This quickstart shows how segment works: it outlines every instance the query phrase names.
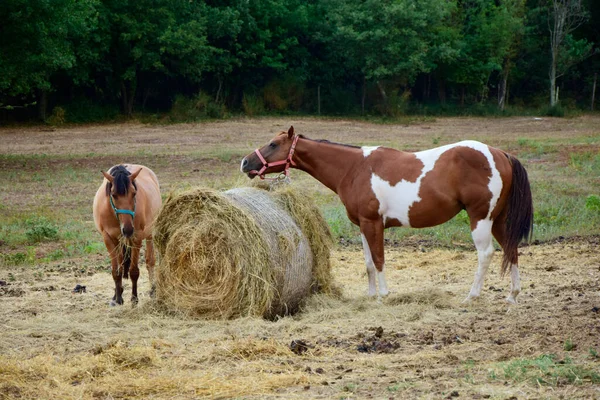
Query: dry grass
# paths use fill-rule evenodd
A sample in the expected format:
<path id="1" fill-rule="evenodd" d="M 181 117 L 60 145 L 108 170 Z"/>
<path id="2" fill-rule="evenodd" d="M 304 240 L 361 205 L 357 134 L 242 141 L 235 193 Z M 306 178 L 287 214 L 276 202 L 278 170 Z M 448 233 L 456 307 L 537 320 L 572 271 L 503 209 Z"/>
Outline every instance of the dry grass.
<path id="1" fill-rule="evenodd" d="M 462 397 L 521 398 L 594 398 L 599 385 L 583 375 L 581 381 L 566 379 L 557 366 L 545 372 L 533 362 L 545 354 L 555 354 L 557 362 L 572 360 L 567 366 L 577 373 L 599 371 L 600 359 L 593 357 L 590 348 L 598 350 L 598 313 L 591 310 L 600 304 L 597 288 L 600 259 L 595 242 L 569 241 L 523 248 L 521 259 L 524 289 L 518 307 L 508 306 L 504 301 L 509 285 L 492 268 L 480 300 L 469 306 L 460 303 L 468 292 L 476 265 L 476 252 L 411 247 L 387 249 L 388 265 L 387 275 L 392 294 L 381 302 L 365 297 L 367 284 L 361 249 L 350 247 L 333 252 L 333 278 L 346 294 L 340 298 L 314 294 L 299 314 L 273 322 L 251 317 L 221 321 L 202 321 L 160 312 L 143 292 L 138 307 L 107 308 L 112 291 L 112 279 L 107 271 L 85 277 L 48 273 L 42 280 L 35 280 L 34 272 L 47 272 L 50 267 L 16 270 L 14 286 L 24 289 L 23 297 L 2 297 L 2 338 L 0 345 L 0 397 L 45 398 L 108 398 L 279 398 L 352 397 L 445 398 L 455 391 Z M 88 293 L 73 296 L 67 292 L 77 281 L 87 284 Z M 292 340 L 302 340 L 308 345 L 305 352 L 297 355 L 289 349 Z M 536 383 L 534 378 L 554 374 L 550 384 Z M 525 375 L 515 375 L 513 365 L 526 365 Z M 565 351 L 565 340 L 576 347 Z M 142 288 L 148 284 L 143 275 Z M 42 290 L 52 285 L 56 290 Z"/>
<path id="2" fill-rule="evenodd" d="M 498 253 L 479 300 L 470 306 L 461 304 L 471 285 L 477 261 L 475 251 L 439 249 L 410 241 L 403 247 L 386 246 L 386 274 L 392 294 L 381 302 L 366 297 L 367 280 L 361 248 L 336 246 L 331 259 L 333 280 L 345 296 L 312 295 L 301 313 L 271 322 L 257 317 L 210 321 L 165 313 L 148 296 L 148 275 L 142 270 L 139 307 L 107 307 L 114 288 L 105 251 L 69 254 L 63 245 L 78 241 L 80 236 L 60 242 L 41 243 L 35 250 L 39 258 L 58 248 L 65 250 L 65 258 L 25 264 L 0 266 L 0 322 L 0 398 L 81 398 L 85 399 L 140 398 L 194 399 L 199 398 L 449 398 L 569 398 L 598 398 L 600 386 L 592 375 L 600 370 L 600 293 L 598 237 L 559 241 L 522 248 L 520 258 L 523 289 L 518 307 L 504 303 L 510 283 L 497 275 Z M 100 241 L 91 221 L 90 208 L 100 169 L 134 157 L 155 167 L 164 191 L 206 185 L 219 190 L 247 183 L 247 178 L 238 172 L 239 158 L 290 125 L 310 137 L 355 144 L 382 144 L 409 150 L 419 150 L 463 139 L 478 139 L 518 154 L 528 150 L 517 143 L 520 137 L 544 143 L 551 142 L 561 148 L 554 158 L 532 156 L 528 168 L 535 182 L 555 181 L 558 187 L 571 178 L 556 173 L 568 167 L 571 140 L 586 153 L 597 150 L 598 116 L 570 119 L 484 118 L 443 118 L 410 126 L 380 125 L 351 121 L 260 119 L 160 127 L 137 124 L 70 127 L 48 132 L 35 128 L 0 129 L 2 183 L 0 212 L 17 219 L 42 210 L 60 224 L 79 220 L 86 240 Z M 293 184 L 325 204 L 335 203 L 335 196 L 301 171 L 292 172 Z M 300 355 L 289 350 L 292 340 L 304 340 L 308 349 Z M 0 252 L 28 251 L 25 244 L 16 249 L 0 242 Z M 71 294 L 76 283 L 88 286 L 85 294 Z M 542 364 L 554 354 L 554 365 Z"/>

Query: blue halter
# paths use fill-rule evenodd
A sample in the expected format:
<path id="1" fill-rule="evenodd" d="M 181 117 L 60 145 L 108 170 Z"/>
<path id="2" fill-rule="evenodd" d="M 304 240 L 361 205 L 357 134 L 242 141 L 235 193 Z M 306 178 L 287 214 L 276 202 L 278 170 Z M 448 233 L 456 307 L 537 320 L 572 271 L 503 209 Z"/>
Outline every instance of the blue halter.
<path id="1" fill-rule="evenodd" d="M 110 200 L 110 203 L 114 211 L 117 218 L 118 220 L 118 215 L 121 214 L 126 214 L 131 215 L 132 219 L 135 217 L 135 213 L 136 203 L 135 196 L 134 199 L 134 210 L 118 209 L 115 206 L 113 200 L 112 195 L 109 196 Z"/>

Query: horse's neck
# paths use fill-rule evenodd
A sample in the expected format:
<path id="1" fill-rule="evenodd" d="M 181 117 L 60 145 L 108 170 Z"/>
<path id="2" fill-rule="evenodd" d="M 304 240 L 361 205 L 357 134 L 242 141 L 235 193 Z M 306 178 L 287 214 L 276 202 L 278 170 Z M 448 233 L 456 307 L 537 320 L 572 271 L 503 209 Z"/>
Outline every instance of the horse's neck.
<path id="1" fill-rule="evenodd" d="M 298 165 L 295 167 L 306 172 L 332 190 L 337 193 L 340 185 L 349 170 L 353 168 L 355 164 L 364 158 L 362 150 L 358 148 L 325 142 L 320 142 L 308 139 L 301 139 L 297 145 L 294 160 Z"/>

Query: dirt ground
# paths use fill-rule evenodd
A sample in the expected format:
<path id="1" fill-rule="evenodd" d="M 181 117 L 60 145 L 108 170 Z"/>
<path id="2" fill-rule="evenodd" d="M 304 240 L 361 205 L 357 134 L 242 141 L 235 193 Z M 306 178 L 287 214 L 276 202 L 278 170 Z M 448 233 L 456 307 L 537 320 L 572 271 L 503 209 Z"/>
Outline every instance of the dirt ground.
<path id="1" fill-rule="evenodd" d="M 427 241 L 386 245 L 387 280 L 392 294 L 381 300 L 366 297 L 367 281 L 362 250 L 354 245 L 338 245 L 332 255 L 334 280 L 344 293 L 340 299 L 314 295 L 299 314 L 272 322 L 252 317 L 228 321 L 201 321 L 161 312 L 148 295 L 147 273 L 142 264 L 140 305 L 132 308 L 127 294 L 125 307 L 108 307 L 114 289 L 105 254 L 98 253 L 31 265 L 0 267 L 0 398 L 164 398 L 177 399 L 200 398 L 469 398 L 488 399 L 559 398 L 600 398 L 600 236 L 565 238 L 520 248 L 522 292 L 515 307 L 505 303 L 510 279 L 498 276 L 500 252 L 496 254 L 480 300 L 464 305 L 477 264 L 476 251 L 462 247 L 434 248 Z M 29 156 L 26 166 L 16 166 L 9 156 L 0 159 L 3 174 L 19 168 L 61 170 L 72 168 L 91 180 L 76 187 L 85 194 L 72 205 L 79 219 L 91 218 L 90 205 L 98 180 L 91 179 L 102 167 L 134 157 L 154 166 L 165 192 L 180 186 L 209 185 L 217 188 L 245 182 L 237 170 L 240 157 L 290 125 L 310 137 L 350 143 L 383 144 L 414 150 L 431 147 L 432 140 L 444 143 L 466 138 L 479 139 L 510 151 L 518 137 L 542 141 L 564 136 L 565 129 L 578 135 L 597 135 L 600 118 L 536 119 L 526 117 L 505 119 L 442 119 L 410 125 L 377 125 L 353 121 L 260 119 L 168 126 L 112 125 L 60 128 L 7 128 L 0 130 L 0 155 Z M 32 210 L 41 202 L 61 206 L 53 195 L 55 188 L 44 189 L 46 197 L 37 197 L 36 189 L 23 185 L 19 191 L 5 187 L 0 194 L 1 204 Z M 326 190 L 311 182 L 307 187 L 317 195 L 326 195 Z M 77 284 L 87 287 L 84 293 L 72 293 Z M 307 185 L 311 178 L 299 176 L 297 182 Z"/>

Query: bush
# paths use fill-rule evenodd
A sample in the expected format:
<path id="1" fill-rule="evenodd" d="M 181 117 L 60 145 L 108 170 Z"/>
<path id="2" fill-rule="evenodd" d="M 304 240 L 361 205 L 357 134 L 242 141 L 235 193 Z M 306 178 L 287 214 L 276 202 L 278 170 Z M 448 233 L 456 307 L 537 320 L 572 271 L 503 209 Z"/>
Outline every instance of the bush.
<path id="1" fill-rule="evenodd" d="M 383 104 L 376 106 L 376 109 L 384 116 L 396 118 L 406 115 L 408 111 L 409 107 L 411 94 L 410 90 L 406 90 L 401 94 L 395 91 L 390 95 L 388 97 L 387 101 Z"/>
<path id="2" fill-rule="evenodd" d="M 302 107 L 305 89 L 304 84 L 297 79 L 291 76 L 288 76 L 281 79 L 275 79 L 269 82 L 263 89 L 263 97 L 265 106 L 270 110 L 279 112 L 290 111 L 299 111 Z"/>
<path id="3" fill-rule="evenodd" d="M 27 229 L 25 233 L 27 238 L 29 242 L 34 243 L 40 242 L 44 240 L 54 240 L 58 238 L 58 230 L 56 226 L 51 222 L 44 218 L 37 218 L 30 220 L 26 221 Z"/>
<path id="4" fill-rule="evenodd" d="M 245 114 L 250 117 L 256 116 L 264 113 L 265 109 L 264 103 L 261 97 L 254 95 L 244 94 L 242 101 L 242 106 Z"/>
<path id="5" fill-rule="evenodd" d="M 210 118 L 223 118 L 227 115 L 227 110 L 224 104 L 214 102 L 211 96 L 201 91 L 193 98 L 186 97 L 182 95 L 177 95 L 168 117 L 174 122 L 187 122 Z"/>
<path id="6" fill-rule="evenodd" d="M 62 107 L 58 106 L 53 109 L 51 116 L 47 119 L 48 124 L 49 124 L 53 126 L 60 126 L 65 124 L 66 122 L 66 110 Z"/>
<path id="7" fill-rule="evenodd" d="M 553 117 L 561 117 L 561 118 L 565 116 L 565 109 L 559 104 L 555 104 L 557 105 L 547 107 L 547 108 L 543 109 L 542 114 L 546 116 Z"/>

